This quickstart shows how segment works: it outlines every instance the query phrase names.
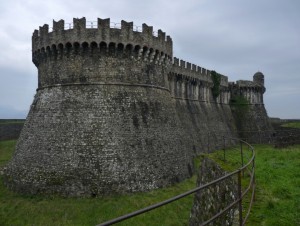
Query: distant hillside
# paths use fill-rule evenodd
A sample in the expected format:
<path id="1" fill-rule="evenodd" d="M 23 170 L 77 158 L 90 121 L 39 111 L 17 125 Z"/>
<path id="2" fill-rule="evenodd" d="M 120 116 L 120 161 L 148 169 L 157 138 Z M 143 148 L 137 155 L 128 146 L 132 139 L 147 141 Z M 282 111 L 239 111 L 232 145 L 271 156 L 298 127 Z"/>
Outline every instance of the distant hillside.
<path id="1" fill-rule="evenodd" d="M 0 119 L 0 140 L 18 139 L 16 138 L 18 138 L 23 127 L 25 120 L 26 119 Z"/>

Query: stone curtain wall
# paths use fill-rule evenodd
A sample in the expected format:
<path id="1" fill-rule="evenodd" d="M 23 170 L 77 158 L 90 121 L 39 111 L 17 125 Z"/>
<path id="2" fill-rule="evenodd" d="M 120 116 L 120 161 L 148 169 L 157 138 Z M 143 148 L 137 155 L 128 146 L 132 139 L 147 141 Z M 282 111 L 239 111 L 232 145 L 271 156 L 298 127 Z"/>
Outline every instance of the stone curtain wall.
<path id="1" fill-rule="evenodd" d="M 265 105 L 250 105 L 248 111 L 245 115 L 245 119 L 243 121 L 240 125 L 239 132 L 239 136 L 249 143 L 271 143 L 273 142 L 273 138 L 274 130 L 272 126 L 269 121 L 266 110 L 264 106 Z M 235 113 L 232 114 L 235 116 Z"/>
<path id="2" fill-rule="evenodd" d="M 218 183 L 200 191 L 195 194 L 194 203 L 191 212 L 189 225 L 194 226 L 199 225 L 204 222 L 208 220 L 231 203 L 237 199 L 237 185 L 236 181 L 231 178 L 228 178 Z M 206 184 L 225 175 L 226 173 L 217 163 L 210 159 L 204 158 L 201 164 L 201 167 L 198 172 L 197 182 L 197 186 L 205 185 Z M 225 213 L 214 221 L 207 225 L 211 226 L 218 225 L 233 225 L 235 214 L 236 209 L 232 208 Z"/>
<path id="3" fill-rule="evenodd" d="M 287 123 L 287 121 L 278 119 L 277 123 L 276 121 L 273 121 L 272 124 L 273 128 L 274 127 L 276 132 L 274 132 L 273 137 L 273 142 L 276 148 L 283 148 L 292 145 L 300 144 L 300 130 L 299 128 L 295 128 L 283 127 L 282 124 Z M 294 121 L 298 121 L 300 120 L 296 120 Z"/>
<path id="4" fill-rule="evenodd" d="M 213 103 L 207 103 L 176 99 L 176 114 L 177 114 L 186 134 L 188 134 L 189 143 L 193 145 L 193 155 L 196 156 L 204 152 L 211 152 L 214 150 L 219 149 L 223 147 L 223 136 L 228 137 L 236 137 L 236 129 L 229 105 L 224 105 Z"/>

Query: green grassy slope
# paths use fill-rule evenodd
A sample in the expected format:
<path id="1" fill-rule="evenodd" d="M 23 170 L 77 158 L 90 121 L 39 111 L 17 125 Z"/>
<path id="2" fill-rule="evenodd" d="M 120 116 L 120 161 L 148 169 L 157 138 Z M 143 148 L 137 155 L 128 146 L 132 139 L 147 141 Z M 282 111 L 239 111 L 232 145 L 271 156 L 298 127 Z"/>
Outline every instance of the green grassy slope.
<path id="1" fill-rule="evenodd" d="M 64 198 L 56 196 L 27 196 L 14 193 L 10 191 L 4 186 L 0 176 L 0 225 L 91 225 L 95 225 L 105 221 L 147 206 L 179 194 L 195 187 L 196 181 L 196 176 L 192 176 L 194 177 L 174 186 L 145 193 L 140 193 L 128 195 L 122 195 L 107 197 L 85 198 Z M 296 146 L 284 149 L 275 149 L 268 145 L 255 145 L 256 155 L 256 200 L 247 225 L 255 226 L 258 225 L 280 225 L 284 226 L 289 225 L 299 225 L 300 219 L 300 146 Z M 153 211 L 123 222 L 117 225 L 188 225 L 188 221 L 191 207 L 193 202 L 193 195 L 189 197 Z M 16 141 L 2 141 L 0 144 L 0 168 L 11 158 Z M 232 153 L 228 152 L 226 156 L 227 162 L 222 164 L 225 169 L 232 169 L 233 165 L 239 166 L 239 157 Z M 220 159 L 222 155 L 222 151 L 211 156 L 216 159 Z M 199 165 L 199 159 L 195 162 Z"/>

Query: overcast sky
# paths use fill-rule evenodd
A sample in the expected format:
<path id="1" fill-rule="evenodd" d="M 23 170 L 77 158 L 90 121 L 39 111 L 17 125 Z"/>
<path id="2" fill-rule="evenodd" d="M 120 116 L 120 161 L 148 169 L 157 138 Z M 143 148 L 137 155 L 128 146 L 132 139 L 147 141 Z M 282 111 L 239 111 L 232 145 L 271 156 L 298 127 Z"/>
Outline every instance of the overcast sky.
<path id="1" fill-rule="evenodd" d="M 26 118 L 37 87 L 37 70 L 31 60 L 31 37 L 34 30 L 46 23 L 52 27 L 52 20 L 63 19 L 67 22 L 72 22 L 73 17 L 79 18 L 84 17 L 89 21 L 95 21 L 99 18 L 111 18 L 112 22 L 130 21 L 139 26 L 143 23 L 153 26 L 155 30 L 161 29 L 171 36 L 173 41 L 174 56 L 187 61 L 228 76 L 230 81 L 243 80 L 251 80 L 254 73 L 260 70 L 265 76 L 265 85 L 267 90 L 264 96 L 265 104 L 269 116 L 284 118 L 300 118 L 300 0 L 184 0 L 77 0 L 53 0 L 49 1 L 33 0 L 0 1 L 0 118 Z"/>

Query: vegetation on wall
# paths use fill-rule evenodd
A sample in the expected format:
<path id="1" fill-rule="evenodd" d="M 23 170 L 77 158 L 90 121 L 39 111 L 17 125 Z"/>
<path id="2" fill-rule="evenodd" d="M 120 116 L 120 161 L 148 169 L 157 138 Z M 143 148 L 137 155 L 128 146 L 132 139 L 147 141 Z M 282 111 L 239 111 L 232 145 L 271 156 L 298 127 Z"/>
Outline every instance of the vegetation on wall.
<path id="1" fill-rule="evenodd" d="M 211 77 L 213 82 L 212 93 L 214 99 L 216 99 L 220 94 L 220 87 L 221 79 L 221 75 L 219 74 L 215 71 L 211 71 Z"/>
<path id="2" fill-rule="evenodd" d="M 238 130 L 242 130 L 242 126 L 244 123 L 247 117 L 247 113 L 249 112 L 249 101 L 244 97 L 240 95 L 233 95 L 230 101 L 230 106 L 235 119 Z"/>
<path id="3" fill-rule="evenodd" d="M 244 96 L 236 95 L 232 97 L 230 101 L 230 106 L 233 107 L 244 110 L 246 110 L 244 111 L 248 110 L 249 106 L 249 102 Z"/>

